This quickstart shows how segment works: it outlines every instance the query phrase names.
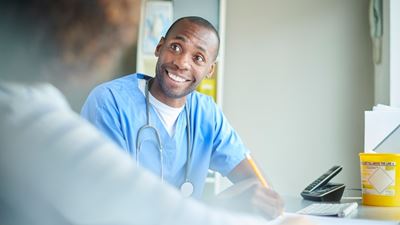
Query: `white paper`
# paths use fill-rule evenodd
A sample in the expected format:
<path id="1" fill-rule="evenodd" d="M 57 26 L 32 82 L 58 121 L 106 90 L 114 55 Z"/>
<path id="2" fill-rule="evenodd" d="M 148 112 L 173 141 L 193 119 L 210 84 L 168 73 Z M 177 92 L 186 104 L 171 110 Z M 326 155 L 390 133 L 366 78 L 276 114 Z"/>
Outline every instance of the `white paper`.
<path id="1" fill-rule="evenodd" d="M 365 139 L 364 151 L 367 153 L 379 152 L 396 153 L 400 153 L 400 109 L 383 105 L 379 105 L 375 107 L 373 111 L 365 111 Z"/>

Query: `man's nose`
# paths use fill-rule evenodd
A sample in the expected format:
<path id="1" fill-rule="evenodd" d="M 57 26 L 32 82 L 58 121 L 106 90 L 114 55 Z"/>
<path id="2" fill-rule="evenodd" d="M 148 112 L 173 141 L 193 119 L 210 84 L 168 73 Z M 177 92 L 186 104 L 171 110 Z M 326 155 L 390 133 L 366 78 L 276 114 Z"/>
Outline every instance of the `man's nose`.
<path id="1" fill-rule="evenodd" d="M 190 58 L 189 54 L 183 54 L 176 56 L 174 60 L 174 64 L 178 67 L 178 69 L 182 70 L 186 70 L 189 69 L 190 65 Z"/>

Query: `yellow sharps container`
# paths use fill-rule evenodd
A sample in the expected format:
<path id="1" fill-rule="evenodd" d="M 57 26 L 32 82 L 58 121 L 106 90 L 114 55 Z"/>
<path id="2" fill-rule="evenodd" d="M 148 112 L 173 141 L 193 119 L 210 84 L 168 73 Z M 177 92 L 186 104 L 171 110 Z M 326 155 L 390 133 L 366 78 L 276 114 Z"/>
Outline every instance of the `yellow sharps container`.
<path id="1" fill-rule="evenodd" d="M 362 192 L 362 202 L 364 205 L 383 206 L 400 206 L 400 154 L 380 153 L 360 153 L 361 184 Z"/>

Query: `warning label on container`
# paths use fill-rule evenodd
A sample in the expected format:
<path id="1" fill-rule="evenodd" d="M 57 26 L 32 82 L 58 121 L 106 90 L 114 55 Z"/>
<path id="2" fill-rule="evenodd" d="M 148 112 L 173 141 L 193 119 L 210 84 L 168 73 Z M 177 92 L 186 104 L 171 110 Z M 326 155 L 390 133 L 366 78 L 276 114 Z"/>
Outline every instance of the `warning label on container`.
<path id="1" fill-rule="evenodd" d="M 395 180 L 396 174 L 395 170 L 396 164 L 395 162 L 361 162 L 361 166 L 362 188 L 363 194 L 368 194 L 388 196 L 395 196 Z"/>

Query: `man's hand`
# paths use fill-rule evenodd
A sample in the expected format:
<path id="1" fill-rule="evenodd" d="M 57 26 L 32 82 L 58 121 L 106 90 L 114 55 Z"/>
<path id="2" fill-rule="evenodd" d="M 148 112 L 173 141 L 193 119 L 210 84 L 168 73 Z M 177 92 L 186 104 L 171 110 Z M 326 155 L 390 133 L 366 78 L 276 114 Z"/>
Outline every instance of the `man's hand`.
<path id="1" fill-rule="evenodd" d="M 279 194 L 273 190 L 262 186 L 257 179 L 251 178 L 236 183 L 232 186 L 221 193 L 217 197 L 218 201 L 218 205 L 222 205 L 226 208 L 246 212 L 257 213 L 263 216 L 268 219 L 273 219 L 277 217 L 282 214 L 284 205 L 283 201 Z"/>

